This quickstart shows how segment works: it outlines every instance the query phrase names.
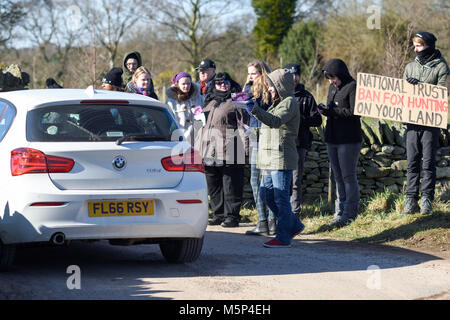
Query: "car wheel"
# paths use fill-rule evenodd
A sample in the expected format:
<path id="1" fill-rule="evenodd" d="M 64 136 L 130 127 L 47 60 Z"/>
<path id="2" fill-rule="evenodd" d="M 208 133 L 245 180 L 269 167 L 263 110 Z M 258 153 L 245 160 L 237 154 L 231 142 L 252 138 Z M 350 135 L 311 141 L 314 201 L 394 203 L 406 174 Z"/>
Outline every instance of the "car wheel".
<path id="1" fill-rule="evenodd" d="M 13 245 L 5 245 L 0 239 L 0 271 L 7 271 L 12 265 L 14 259 L 15 253 L 15 246 Z"/>
<path id="2" fill-rule="evenodd" d="M 203 244 L 203 236 L 202 238 L 184 239 L 171 240 L 165 241 L 160 243 L 160 248 L 163 255 L 166 260 L 171 263 L 177 263 L 192 262 L 196 260 L 199 256 L 201 252 Z"/>

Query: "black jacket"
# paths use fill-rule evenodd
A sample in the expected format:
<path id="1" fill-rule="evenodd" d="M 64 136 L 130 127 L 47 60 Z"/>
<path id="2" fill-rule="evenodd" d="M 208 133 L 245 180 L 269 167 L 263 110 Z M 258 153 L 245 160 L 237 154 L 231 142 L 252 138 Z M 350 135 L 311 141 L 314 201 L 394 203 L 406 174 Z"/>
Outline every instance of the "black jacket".
<path id="1" fill-rule="evenodd" d="M 313 136 L 309 128 L 312 127 L 319 127 L 322 123 L 322 117 L 318 111 L 316 102 L 313 96 L 310 92 L 306 90 L 303 84 L 298 84 L 295 89 L 295 98 L 299 104 L 300 112 L 300 123 L 298 135 L 296 142 L 297 148 L 302 148 L 307 149 L 311 148 Z"/>
<path id="2" fill-rule="evenodd" d="M 351 76 L 344 62 L 339 59 L 332 59 L 327 62 L 323 69 L 341 80 L 341 84 L 337 89 L 334 85 L 330 85 L 327 100 L 327 104 L 331 109 L 330 115 L 328 116 L 325 131 L 325 142 L 335 144 L 342 144 L 362 142 L 362 137 L 360 117 L 353 114 L 355 105 L 356 82 Z"/>

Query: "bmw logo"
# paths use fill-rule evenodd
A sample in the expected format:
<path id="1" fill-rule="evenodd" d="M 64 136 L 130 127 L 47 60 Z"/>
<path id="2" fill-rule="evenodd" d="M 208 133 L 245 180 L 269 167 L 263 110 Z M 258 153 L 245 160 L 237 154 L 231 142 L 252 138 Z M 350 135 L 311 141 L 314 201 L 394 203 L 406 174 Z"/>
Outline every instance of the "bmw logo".
<path id="1" fill-rule="evenodd" d="M 126 162 L 125 158 L 121 156 L 118 156 L 114 158 L 112 162 L 113 168 L 117 170 L 121 170 L 125 168 L 126 166 Z"/>

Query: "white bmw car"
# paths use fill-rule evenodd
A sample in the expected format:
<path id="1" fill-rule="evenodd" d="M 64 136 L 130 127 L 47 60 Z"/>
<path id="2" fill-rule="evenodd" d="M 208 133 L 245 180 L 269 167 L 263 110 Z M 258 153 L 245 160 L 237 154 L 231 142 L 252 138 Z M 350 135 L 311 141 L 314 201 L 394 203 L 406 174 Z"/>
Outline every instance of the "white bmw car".
<path id="1" fill-rule="evenodd" d="M 180 142 L 177 125 L 167 105 L 144 96 L 119 92 L 95 91 L 91 87 L 85 90 L 77 89 L 59 89 L 29 90 L 0 93 L 0 231 L 0 270 L 12 265 L 16 244 L 46 242 L 62 244 L 75 240 L 108 240 L 112 244 L 123 245 L 149 243 L 158 243 L 165 258 L 170 262 L 191 262 L 198 258 L 201 251 L 208 218 L 207 186 L 202 162 L 197 153 L 184 142 Z"/>

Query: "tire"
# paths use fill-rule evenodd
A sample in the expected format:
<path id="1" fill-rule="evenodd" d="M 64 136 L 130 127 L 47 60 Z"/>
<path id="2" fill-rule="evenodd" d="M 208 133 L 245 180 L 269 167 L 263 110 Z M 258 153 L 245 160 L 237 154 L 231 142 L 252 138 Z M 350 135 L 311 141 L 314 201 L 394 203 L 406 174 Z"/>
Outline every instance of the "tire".
<path id="1" fill-rule="evenodd" d="M 201 252 L 203 244 L 203 236 L 202 238 L 198 238 L 170 240 L 166 241 L 160 243 L 160 249 L 165 259 L 170 263 L 181 263 L 192 262 L 196 260 L 199 256 Z"/>
<path id="2" fill-rule="evenodd" d="M 14 260 L 15 254 L 15 249 L 16 249 L 14 245 L 5 245 L 0 239 L 0 272 L 3 271 L 8 271 L 12 265 Z"/>

